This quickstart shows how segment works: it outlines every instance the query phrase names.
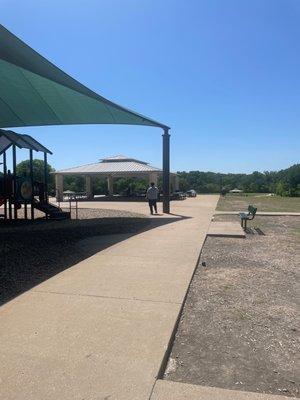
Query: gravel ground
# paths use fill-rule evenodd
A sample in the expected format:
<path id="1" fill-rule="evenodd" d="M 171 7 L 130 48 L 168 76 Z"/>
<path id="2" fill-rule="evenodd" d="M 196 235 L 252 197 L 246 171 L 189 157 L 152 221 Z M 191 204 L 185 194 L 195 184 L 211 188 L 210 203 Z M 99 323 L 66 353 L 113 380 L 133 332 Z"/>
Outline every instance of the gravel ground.
<path id="1" fill-rule="evenodd" d="M 251 225 L 259 227 L 263 234 L 247 234 L 246 239 L 221 238 L 208 237 L 203 248 L 202 254 L 191 285 L 180 321 L 165 375 L 165 379 L 202 385 L 258 392 L 288 395 L 294 397 L 299 397 L 299 349 L 299 317 L 296 299 L 299 292 L 300 238 L 300 218 L 286 217 L 257 217 Z M 217 216 L 215 220 L 233 220 L 235 216 Z M 250 228 L 249 232 L 257 232 Z"/>
<path id="2" fill-rule="evenodd" d="M 33 221 L 22 219 L 20 213 L 20 219 L 9 223 L 0 222 L 0 305 L 45 280 L 80 261 L 88 256 L 81 247 L 76 246 L 77 241 L 91 236 L 120 233 L 134 234 L 148 227 L 151 220 L 143 215 L 124 211 L 91 209 L 79 209 L 78 220 L 55 221 L 40 219 Z"/>

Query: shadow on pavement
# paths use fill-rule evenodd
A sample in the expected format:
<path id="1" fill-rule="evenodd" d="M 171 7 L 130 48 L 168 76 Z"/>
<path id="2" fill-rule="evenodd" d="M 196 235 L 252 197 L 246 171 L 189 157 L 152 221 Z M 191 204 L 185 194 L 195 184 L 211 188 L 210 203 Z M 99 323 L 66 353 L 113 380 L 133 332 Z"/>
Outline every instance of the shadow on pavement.
<path id="1" fill-rule="evenodd" d="M 39 221 L 29 224 L 23 224 L 19 222 L 10 226 L 0 226 L 0 306 L 17 296 L 96 253 L 140 233 L 168 224 L 179 222 L 190 217 L 180 216 L 173 218 L 128 218 L 124 217 L 93 219 L 76 221 L 72 220 L 60 222 L 48 221 Z M 80 240 L 98 236 L 92 246 L 77 245 Z"/>

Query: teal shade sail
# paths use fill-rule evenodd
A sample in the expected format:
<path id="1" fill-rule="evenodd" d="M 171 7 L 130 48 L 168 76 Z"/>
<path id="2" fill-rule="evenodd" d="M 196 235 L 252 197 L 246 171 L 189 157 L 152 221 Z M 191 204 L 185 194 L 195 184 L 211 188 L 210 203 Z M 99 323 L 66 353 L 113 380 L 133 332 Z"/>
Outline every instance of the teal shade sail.
<path id="1" fill-rule="evenodd" d="M 10 127 L 82 124 L 118 124 L 141 125 L 168 128 L 167 126 L 116 104 L 108 100 L 84 86 L 54 65 L 31 48 L 6 29 L 0 24 L 0 128 Z"/>

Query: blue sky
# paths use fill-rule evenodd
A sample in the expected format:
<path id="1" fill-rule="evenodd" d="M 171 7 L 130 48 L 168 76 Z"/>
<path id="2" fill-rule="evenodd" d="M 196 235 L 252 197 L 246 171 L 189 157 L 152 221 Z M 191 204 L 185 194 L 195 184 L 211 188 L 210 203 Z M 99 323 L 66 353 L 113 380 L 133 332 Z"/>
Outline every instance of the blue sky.
<path id="1" fill-rule="evenodd" d="M 40 53 L 85 85 L 113 101 L 171 126 L 171 169 L 176 170 L 196 170 L 228 172 L 245 172 L 283 169 L 300 160 L 300 0 L 62 0 L 0 0 L 2 24 Z M 56 169 L 93 162 L 105 156 L 123 153 L 149 162 L 157 166 L 161 165 L 161 130 L 154 128 L 127 126 L 87 125 L 25 128 L 15 129 L 21 133 L 29 133 L 53 150 L 54 155 L 48 160 Z M 19 160 L 27 156 L 20 151 Z"/>

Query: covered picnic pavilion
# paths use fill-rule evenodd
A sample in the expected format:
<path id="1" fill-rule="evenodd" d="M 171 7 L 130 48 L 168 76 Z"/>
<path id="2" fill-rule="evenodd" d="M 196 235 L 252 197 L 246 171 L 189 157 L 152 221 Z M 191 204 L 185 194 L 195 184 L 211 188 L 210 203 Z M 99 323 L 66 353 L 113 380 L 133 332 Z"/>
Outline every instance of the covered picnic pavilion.
<path id="1" fill-rule="evenodd" d="M 117 124 L 150 126 L 162 129 L 163 147 L 162 155 L 163 161 L 162 175 L 163 179 L 163 212 L 170 213 L 170 128 L 166 125 L 127 109 L 106 99 L 80 83 L 54 65 L 1 25 L 0 26 L 0 128 L 57 125 L 88 124 Z"/>
<path id="2" fill-rule="evenodd" d="M 60 170 L 55 172 L 55 179 L 56 197 L 57 201 L 63 201 L 64 189 L 64 176 L 79 176 L 84 178 L 85 184 L 85 196 L 90 200 L 94 198 L 93 187 L 93 178 L 102 178 L 107 180 L 107 196 L 114 196 L 114 180 L 120 178 L 131 178 L 144 179 L 149 183 L 154 182 L 157 186 L 158 182 L 158 178 L 163 175 L 162 169 L 155 167 L 144 161 L 139 160 L 122 155 L 117 155 L 112 157 L 108 157 L 100 160 L 99 162 Z M 176 173 L 170 173 L 170 192 L 175 191 L 179 189 L 179 179 Z"/>

